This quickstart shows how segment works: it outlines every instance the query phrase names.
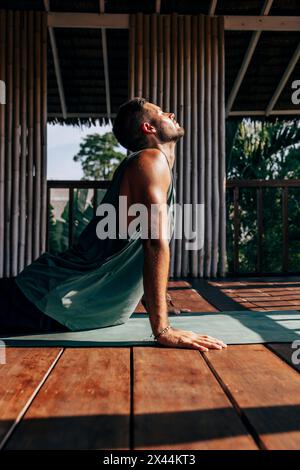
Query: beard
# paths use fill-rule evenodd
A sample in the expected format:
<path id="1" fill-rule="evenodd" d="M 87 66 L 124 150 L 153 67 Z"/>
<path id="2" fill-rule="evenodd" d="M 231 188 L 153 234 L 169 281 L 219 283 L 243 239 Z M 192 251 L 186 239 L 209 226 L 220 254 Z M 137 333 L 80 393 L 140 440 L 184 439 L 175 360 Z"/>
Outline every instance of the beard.
<path id="1" fill-rule="evenodd" d="M 157 129 L 157 136 L 162 143 L 176 142 L 182 137 L 185 135 L 185 129 L 182 127 L 176 127 L 176 129 L 168 129 L 158 126 Z"/>

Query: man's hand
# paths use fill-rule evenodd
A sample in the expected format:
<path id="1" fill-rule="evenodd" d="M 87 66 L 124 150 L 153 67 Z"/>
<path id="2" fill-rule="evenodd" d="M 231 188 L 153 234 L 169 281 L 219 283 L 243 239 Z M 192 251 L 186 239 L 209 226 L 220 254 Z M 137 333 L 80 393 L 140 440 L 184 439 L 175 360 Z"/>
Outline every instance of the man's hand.
<path id="1" fill-rule="evenodd" d="M 228 346 L 222 341 L 212 337 L 195 333 L 191 331 L 187 331 L 178 329 L 172 327 L 164 334 L 160 336 L 157 340 L 158 343 L 169 347 L 196 349 L 204 352 L 210 349 L 214 349 L 221 350 Z"/>

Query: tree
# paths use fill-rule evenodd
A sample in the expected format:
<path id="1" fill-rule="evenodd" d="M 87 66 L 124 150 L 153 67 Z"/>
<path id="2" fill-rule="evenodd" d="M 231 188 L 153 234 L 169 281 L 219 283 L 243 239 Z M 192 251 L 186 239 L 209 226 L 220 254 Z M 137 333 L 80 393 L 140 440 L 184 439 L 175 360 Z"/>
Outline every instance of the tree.
<path id="1" fill-rule="evenodd" d="M 80 144 L 80 150 L 73 158 L 76 162 L 80 161 L 83 169 L 84 175 L 82 179 L 95 180 L 110 180 L 116 168 L 125 155 L 119 151 L 120 148 L 117 140 L 112 132 L 108 132 L 107 134 L 101 135 L 97 133 L 87 135 Z"/>
<path id="2" fill-rule="evenodd" d="M 237 127 L 232 146 L 227 155 L 227 177 L 231 178 L 235 177 L 241 179 L 269 179 L 300 178 L 300 122 L 297 120 L 288 121 L 264 122 L 243 119 Z"/>
<path id="3" fill-rule="evenodd" d="M 118 150 L 120 147 L 113 133 L 109 132 L 101 136 L 99 133 L 87 135 L 81 144 L 79 152 L 73 157 L 74 161 L 81 161 L 82 168 L 84 173 L 83 179 L 87 180 L 110 180 L 116 168 L 125 155 Z M 49 251 L 55 255 L 67 249 L 69 242 L 69 204 L 67 203 L 64 208 L 59 220 L 55 220 L 53 213 L 53 206 L 50 205 L 49 242 Z M 81 188 L 74 190 L 73 207 L 74 233 L 74 241 L 76 241 L 82 231 L 93 217 L 93 199 L 88 198 L 88 189 Z M 97 200 L 99 205 L 104 195 L 105 191 L 99 189 L 97 192 Z"/>
<path id="4" fill-rule="evenodd" d="M 234 122 L 228 122 L 227 136 L 231 139 L 232 145 L 227 147 L 227 177 L 241 179 L 275 179 L 300 178 L 300 124 L 298 120 L 267 122 L 255 121 L 243 119 L 238 125 Z M 282 194 L 280 189 L 274 188 L 263 188 L 263 223 L 264 227 L 263 242 L 263 270 L 271 272 L 281 271 L 282 235 Z M 240 208 L 241 224 L 239 247 L 240 255 L 240 270 L 247 272 L 255 271 L 257 244 L 257 201 L 255 188 L 245 188 L 240 190 L 239 203 Z M 289 266 L 292 271 L 300 271 L 300 245 L 299 241 L 300 213 L 300 199 L 299 188 L 289 190 Z M 227 213 L 228 265 L 229 271 L 233 271 L 233 249 L 232 245 L 233 223 L 233 193 L 227 192 Z"/>

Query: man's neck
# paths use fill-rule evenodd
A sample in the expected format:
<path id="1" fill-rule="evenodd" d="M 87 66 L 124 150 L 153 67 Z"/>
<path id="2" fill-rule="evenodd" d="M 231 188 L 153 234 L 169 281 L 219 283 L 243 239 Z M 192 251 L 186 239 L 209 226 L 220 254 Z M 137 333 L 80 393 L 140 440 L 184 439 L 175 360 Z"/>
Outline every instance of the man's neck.
<path id="1" fill-rule="evenodd" d="M 168 160 L 170 166 L 172 169 L 174 164 L 175 158 L 175 150 L 176 142 L 168 142 L 170 143 L 158 144 L 157 143 L 157 148 L 161 150 L 166 156 Z"/>

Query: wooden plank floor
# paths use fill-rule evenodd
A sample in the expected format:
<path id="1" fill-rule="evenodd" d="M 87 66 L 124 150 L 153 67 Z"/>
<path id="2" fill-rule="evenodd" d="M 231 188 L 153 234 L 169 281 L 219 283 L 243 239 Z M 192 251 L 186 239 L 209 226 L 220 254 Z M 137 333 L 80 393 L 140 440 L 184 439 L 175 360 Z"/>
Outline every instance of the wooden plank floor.
<path id="1" fill-rule="evenodd" d="M 291 363 L 292 348 L 289 344 L 229 346 L 226 351 L 210 351 L 204 354 L 197 351 L 161 347 L 77 348 L 7 348 L 7 363 L 0 366 L 0 447 L 6 449 L 223 449 L 300 449 L 300 384 L 299 367 Z M 196 287 L 185 280 L 169 282 L 169 291 L 177 308 L 188 308 L 192 311 L 214 311 L 236 309 L 263 310 L 296 309 L 300 300 L 300 278 L 266 279 L 259 278 L 198 283 Z M 136 312 L 144 312 L 143 306 L 139 305 Z"/>

